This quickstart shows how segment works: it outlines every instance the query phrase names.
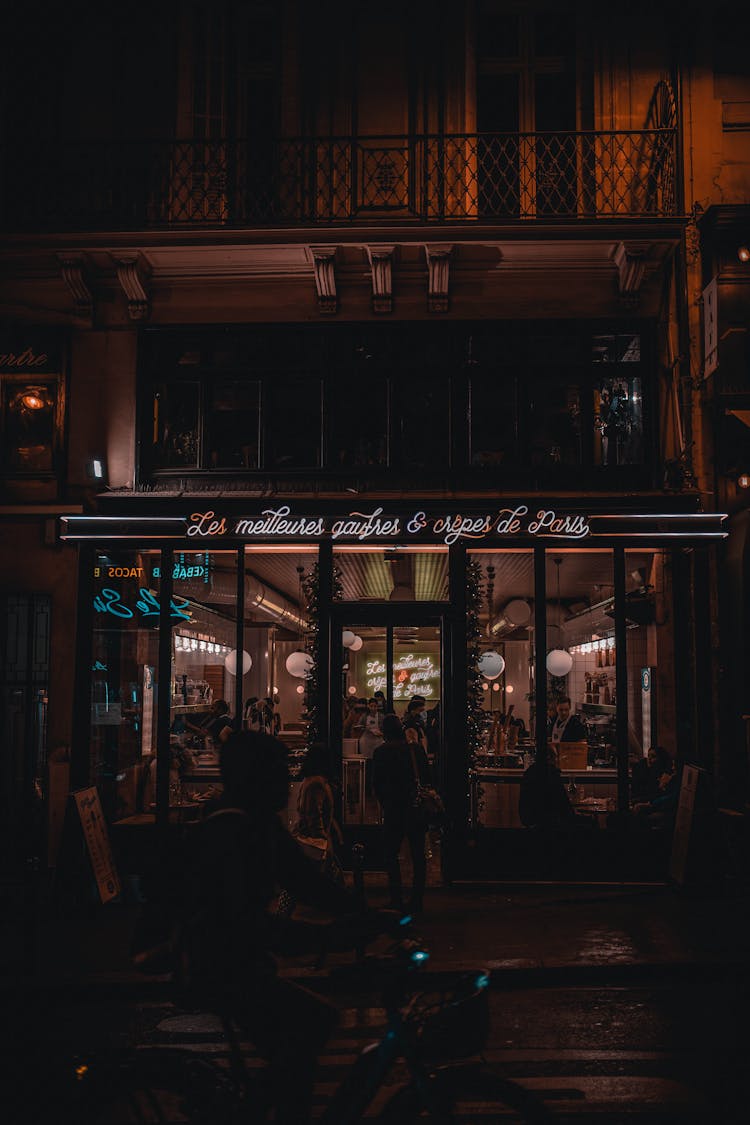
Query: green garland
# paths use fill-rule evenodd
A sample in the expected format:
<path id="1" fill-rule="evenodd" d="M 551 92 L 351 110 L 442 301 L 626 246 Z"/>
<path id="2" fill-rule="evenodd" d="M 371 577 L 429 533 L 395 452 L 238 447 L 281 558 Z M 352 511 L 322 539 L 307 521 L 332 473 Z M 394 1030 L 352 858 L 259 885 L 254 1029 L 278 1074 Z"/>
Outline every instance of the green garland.
<path id="1" fill-rule="evenodd" d="M 312 659 L 312 664 L 305 681 L 305 687 L 303 721 L 305 725 L 305 739 L 308 750 L 315 742 L 320 741 L 322 734 L 320 728 L 321 696 L 318 671 L 321 659 L 320 646 L 320 583 L 319 564 L 316 562 L 308 573 L 303 576 L 301 583 L 306 603 L 307 623 L 305 649 Z M 339 600 L 344 593 L 339 570 L 334 565 L 333 572 L 333 600 Z"/>
<path id="2" fill-rule="evenodd" d="M 478 808 L 482 809 L 482 790 L 475 773 L 481 748 L 481 731 L 484 714 L 482 707 L 481 676 L 479 669 L 479 639 L 481 632 L 479 626 L 479 613 L 482 597 L 482 570 L 479 563 L 471 558 L 467 565 L 467 748 L 469 752 L 469 776 L 477 785 L 477 796 Z"/>

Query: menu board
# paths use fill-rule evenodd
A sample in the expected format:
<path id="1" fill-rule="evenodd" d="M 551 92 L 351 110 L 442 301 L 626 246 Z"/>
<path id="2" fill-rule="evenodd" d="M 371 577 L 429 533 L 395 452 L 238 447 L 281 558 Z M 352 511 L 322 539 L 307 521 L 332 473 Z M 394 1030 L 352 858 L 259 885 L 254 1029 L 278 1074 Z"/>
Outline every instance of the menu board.
<path id="1" fill-rule="evenodd" d="M 116 868 L 98 792 L 96 786 L 76 791 L 73 795 L 101 902 L 105 903 L 119 897 L 121 890 L 120 880 Z"/>

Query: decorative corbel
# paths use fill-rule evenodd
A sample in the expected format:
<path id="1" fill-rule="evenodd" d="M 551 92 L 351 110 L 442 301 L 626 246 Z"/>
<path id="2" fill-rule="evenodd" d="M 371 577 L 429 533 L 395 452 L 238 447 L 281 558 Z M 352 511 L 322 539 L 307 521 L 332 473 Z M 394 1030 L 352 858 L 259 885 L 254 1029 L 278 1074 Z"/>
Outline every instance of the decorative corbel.
<path id="1" fill-rule="evenodd" d="M 646 267 L 646 254 L 643 247 L 630 246 L 623 242 L 619 242 L 614 251 L 613 260 L 618 270 L 619 280 L 619 292 L 622 300 L 630 304 L 637 304 L 639 298 L 641 285 L 645 275 Z"/>
<path id="2" fill-rule="evenodd" d="M 391 313 L 393 308 L 392 291 L 392 265 L 395 246 L 367 246 L 367 252 L 372 274 L 372 307 L 374 313 Z"/>
<path id="3" fill-rule="evenodd" d="M 127 300 L 129 317 L 133 320 L 140 320 L 147 319 L 149 315 L 149 296 L 145 288 L 145 281 L 139 267 L 139 255 L 132 256 L 120 256 L 115 259 L 118 280 Z"/>
<path id="4" fill-rule="evenodd" d="M 76 310 L 87 315 L 91 315 L 93 308 L 93 298 L 85 279 L 84 272 L 84 260 L 82 255 L 72 254 L 58 254 L 58 260 L 60 264 L 62 278 L 72 295 Z"/>
<path id="5" fill-rule="evenodd" d="M 429 312 L 444 313 L 448 311 L 449 299 L 449 268 L 451 255 L 453 249 L 452 245 L 426 245 L 425 249 L 428 271 L 428 288 L 427 303 Z"/>
<path id="6" fill-rule="evenodd" d="M 337 310 L 337 298 L 335 272 L 335 265 L 336 247 L 310 247 L 312 256 L 319 311 L 322 314 L 335 314 Z"/>

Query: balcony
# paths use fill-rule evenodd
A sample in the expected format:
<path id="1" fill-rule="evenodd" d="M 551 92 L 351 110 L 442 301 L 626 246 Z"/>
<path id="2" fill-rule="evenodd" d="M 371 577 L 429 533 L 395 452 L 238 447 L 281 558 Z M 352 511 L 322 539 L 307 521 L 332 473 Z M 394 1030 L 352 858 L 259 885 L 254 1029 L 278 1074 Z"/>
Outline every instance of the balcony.
<path id="1" fill-rule="evenodd" d="M 203 140 L 43 143 L 31 152 L 6 152 L 0 184 L 0 227 L 6 231 L 121 231 L 150 229 L 245 228 L 358 225 L 386 221 L 390 223 L 512 225 L 516 223 L 566 224 L 670 218 L 679 214 L 675 130 L 653 129 L 635 132 L 597 132 L 288 139 L 256 144 L 246 140 Z"/>

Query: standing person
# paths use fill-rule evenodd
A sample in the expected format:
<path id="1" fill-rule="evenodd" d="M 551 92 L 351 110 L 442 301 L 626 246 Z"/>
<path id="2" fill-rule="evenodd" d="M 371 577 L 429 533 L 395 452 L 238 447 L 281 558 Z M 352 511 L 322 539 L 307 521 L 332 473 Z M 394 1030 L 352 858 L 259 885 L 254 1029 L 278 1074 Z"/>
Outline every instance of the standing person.
<path id="1" fill-rule="evenodd" d="M 403 722 L 403 727 L 404 731 L 410 728 L 414 729 L 417 733 L 419 744 L 426 753 L 427 747 L 427 737 L 425 725 L 425 701 L 423 697 L 414 695 L 407 706 L 407 710 Z"/>
<path id="2" fill-rule="evenodd" d="M 386 698 L 384 693 L 380 690 L 374 692 L 373 698 L 376 699 L 378 711 L 381 717 L 385 714 L 386 708 Z"/>
<path id="3" fill-rule="evenodd" d="M 586 727 L 578 716 L 571 713 L 571 701 L 569 697 L 563 696 L 556 701 L 556 718 L 552 723 L 549 731 L 550 739 L 553 743 L 560 742 L 568 742 L 585 741 L 587 737 Z"/>
<path id="4" fill-rule="evenodd" d="M 382 716 L 378 710 L 377 701 L 374 697 L 368 700 L 362 732 L 359 739 L 359 751 L 362 756 L 368 759 L 372 758 L 375 748 L 383 742 L 382 730 Z"/>
<path id="5" fill-rule="evenodd" d="M 343 735 L 346 738 L 359 739 L 364 730 L 365 726 L 367 707 L 366 699 L 358 699 L 344 722 Z"/>
<path id="6" fill-rule="evenodd" d="M 431 786 L 430 767 L 425 753 L 421 745 L 407 743 L 400 721 L 394 713 L 383 718 L 383 736 L 385 741 L 376 749 L 373 759 L 373 786 L 383 814 L 382 841 L 392 909 L 403 909 L 402 885 L 399 855 L 401 844 L 404 838 L 408 840 L 413 870 L 413 881 L 411 897 L 407 908 L 412 915 L 422 912 L 426 877 L 425 840 L 427 828 L 423 813 L 415 807 L 417 791 L 416 771 L 422 784 Z"/>
<path id="7" fill-rule="evenodd" d="M 233 724 L 229 714 L 229 705 L 224 699 L 217 699 L 212 703 L 208 718 L 204 725 L 200 726 L 194 725 L 185 719 L 185 724 L 187 728 L 197 733 L 210 736 L 214 745 L 218 749 L 226 740 L 232 732 Z"/>
<path id="8" fill-rule="evenodd" d="M 247 730 L 258 731 L 262 729 L 262 725 L 259 713 L 259 702 L 258 697 L 253 696 L 248 698 L 244 710 L 244 725 Z"/>

